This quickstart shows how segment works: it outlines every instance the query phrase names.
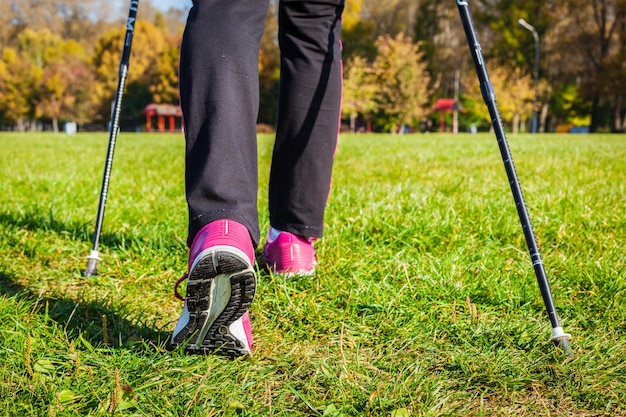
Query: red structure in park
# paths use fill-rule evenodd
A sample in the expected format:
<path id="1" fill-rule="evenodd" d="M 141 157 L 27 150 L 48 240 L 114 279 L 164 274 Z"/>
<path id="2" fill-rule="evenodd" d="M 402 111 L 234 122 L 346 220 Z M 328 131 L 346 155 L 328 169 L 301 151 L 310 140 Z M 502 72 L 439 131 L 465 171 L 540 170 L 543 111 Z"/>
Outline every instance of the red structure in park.
<path id="1" fill-rule="evenodd" d="M 182 112 L 180 106 L 168 104 L 153 104 L 148 105 L 144 110 L 146 117 L 146 130 L 149 132 L 159 131 L 157 132 L 166 132 L 166 119 L 168 119 L 169 128 L 169 132 L 176 132 L 176 125 L 181 126 L 182 124 Z M 156 117 L 156 130 L 153 126 L 153 121 Z M 181 120 L 177 124 L 177 118 Z"/>
<path id="2" fill-rule="evenodd" d="M 439 112 L 440 116 L 440 131 L 445 133 L 445 113 L 450 113 L 454 111 L 463 111 L 462 106 L 452 98 L 441 98 L 436 100 L 434 107 L 434 112 Z"/>

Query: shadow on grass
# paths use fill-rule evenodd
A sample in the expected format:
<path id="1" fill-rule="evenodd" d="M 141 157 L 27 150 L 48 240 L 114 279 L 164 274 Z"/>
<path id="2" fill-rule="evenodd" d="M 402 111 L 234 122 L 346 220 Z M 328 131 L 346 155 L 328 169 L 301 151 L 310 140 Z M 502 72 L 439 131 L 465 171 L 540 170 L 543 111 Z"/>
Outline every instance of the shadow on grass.
<path id="1" fill-rule="evenodd" d="M 81 337 L 95 347 L 106 346 L 125 349 L 131 349 L 135 346 L 145 344 L 160 349 L 165 349 L 170 333 L 157 329 L 155 324 L 144 323 L 141 317 L 131 319 L 120 315 L 106 305 L 90 302 L 81 302 L 68 298 L 48 297 L 35 293 L 17 282 L 14 276 L 0 271 L 0 294 L 32 304 L 34 313 L 45 315 L 54 321 L 65 330 L 69 339 L 74 340 Z"/>
<path id="2" fill-rule="evenodd" d="M 68 223 L 57 220 L 52 211 L 44 212 L 29 211 L 23 212 L 0 211 L 0 224 L 12 226 L 31 231 L 49 231 L 58 235 L 62 235 L 76 241 L 82 241 L 86 242 L 90 245 L 93 240 L 93 231 L 95 224 L 72 222 Z M 104 246 L 116 249 L 126 247 L 130 241 L 138 241 L 138 243 L 147 243 L 142 239 L 138 239 L 137 236 L 124 235 L 119 233 L 102 233 L 100 239 L 100 246 Z"/>

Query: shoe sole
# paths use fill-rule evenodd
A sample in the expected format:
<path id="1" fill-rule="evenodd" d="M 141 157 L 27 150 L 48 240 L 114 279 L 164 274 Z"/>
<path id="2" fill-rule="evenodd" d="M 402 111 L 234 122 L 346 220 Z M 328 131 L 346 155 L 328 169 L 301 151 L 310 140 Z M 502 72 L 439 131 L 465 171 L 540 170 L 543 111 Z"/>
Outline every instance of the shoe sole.
<path id="1" fill-rule="evenodd" d="M 175 347 L 186 343 L 185 349 L 188 353 L 201 354 L 216 353 L 231 357 L 249 355 L 249 348 L 230 333 L 229 326 L 248 310 L 254 298 L 256 286 L 256 277 L 251 265 L 247 261 L 244 254 L 232 248 L 213 247 L 201 253 L 192 267 L 188 280 L 185 300 L 189 315 L 189 319 L 186 325 L 172 340 L 172 346 Z"/>

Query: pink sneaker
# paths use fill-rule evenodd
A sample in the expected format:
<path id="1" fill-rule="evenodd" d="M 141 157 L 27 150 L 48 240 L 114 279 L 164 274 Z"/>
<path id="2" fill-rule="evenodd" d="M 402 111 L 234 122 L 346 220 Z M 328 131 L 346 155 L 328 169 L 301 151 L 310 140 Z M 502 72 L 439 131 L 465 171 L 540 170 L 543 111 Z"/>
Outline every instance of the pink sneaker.
<path id="1" fill-rule="evenodd" d="M 292 275 L 311 275 L 315 273 L 316 257 L 312 239 L 307 238 L 287 232 L 280 231 L 275 237 L 276 230 L 269 229 L 267 240 L 263 249 L 263 260 L 274 273 Z"/>
<path id="2" fill-rule="evenodd" d="M 252 340 L 251 328 L 248 311 L 255 294 L 254 251 L 249 233 L 246 227 L 232 220 L 218 220 L 207 225 L 199 231 L 191 246 L 188 265 L 188 273 L 177 282 L 175 288 L 175 295 L 184 302 L 183 310 L 171 338 L 170 345 L 173 349 L 183 344 L 188 353 L 209 353 L 214 352 L 231 357 L 251 354 Z M 184 279 L 188 279 L 185 299 L 178 294 L 177 287 Z"/>

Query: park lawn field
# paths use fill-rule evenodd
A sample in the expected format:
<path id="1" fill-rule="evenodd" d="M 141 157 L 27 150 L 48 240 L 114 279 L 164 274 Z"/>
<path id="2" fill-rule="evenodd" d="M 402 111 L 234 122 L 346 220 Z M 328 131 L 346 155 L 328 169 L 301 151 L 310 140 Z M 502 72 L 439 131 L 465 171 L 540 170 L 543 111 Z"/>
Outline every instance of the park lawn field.
<path id="1" fill-rule="evenodd" d="M 469 416 L 626 416 L 626 135 L 516 135 L 509 140 L 563 326 L 572 336 L 573 358 L 568 358 L 549 342 L 550 329 L 495 139 L 492 135 L 342 135 L 338 147 L 324 238 L 316 242 L 319 260 L 317 276 L 287 279 L 259 269 L 257 297 L 251 309 L 255 339 L 253 358 L 230 361 L 216 356 L 192 356 L 164 349 L 182 305 L 172 295 L 172 285 L 186 270 L 186 210 L 183 179 L 184 140 L 180 134 L 119 134 L 102 239 L 98 277 L 87 279 L 81 277 L 90 248 L 108 136 L 104 134 L 0 134 L 0 416 Z M 259 136 L 260 216 L 262 231 L 267 228 L 266 190 L 273 137 Z"/>

